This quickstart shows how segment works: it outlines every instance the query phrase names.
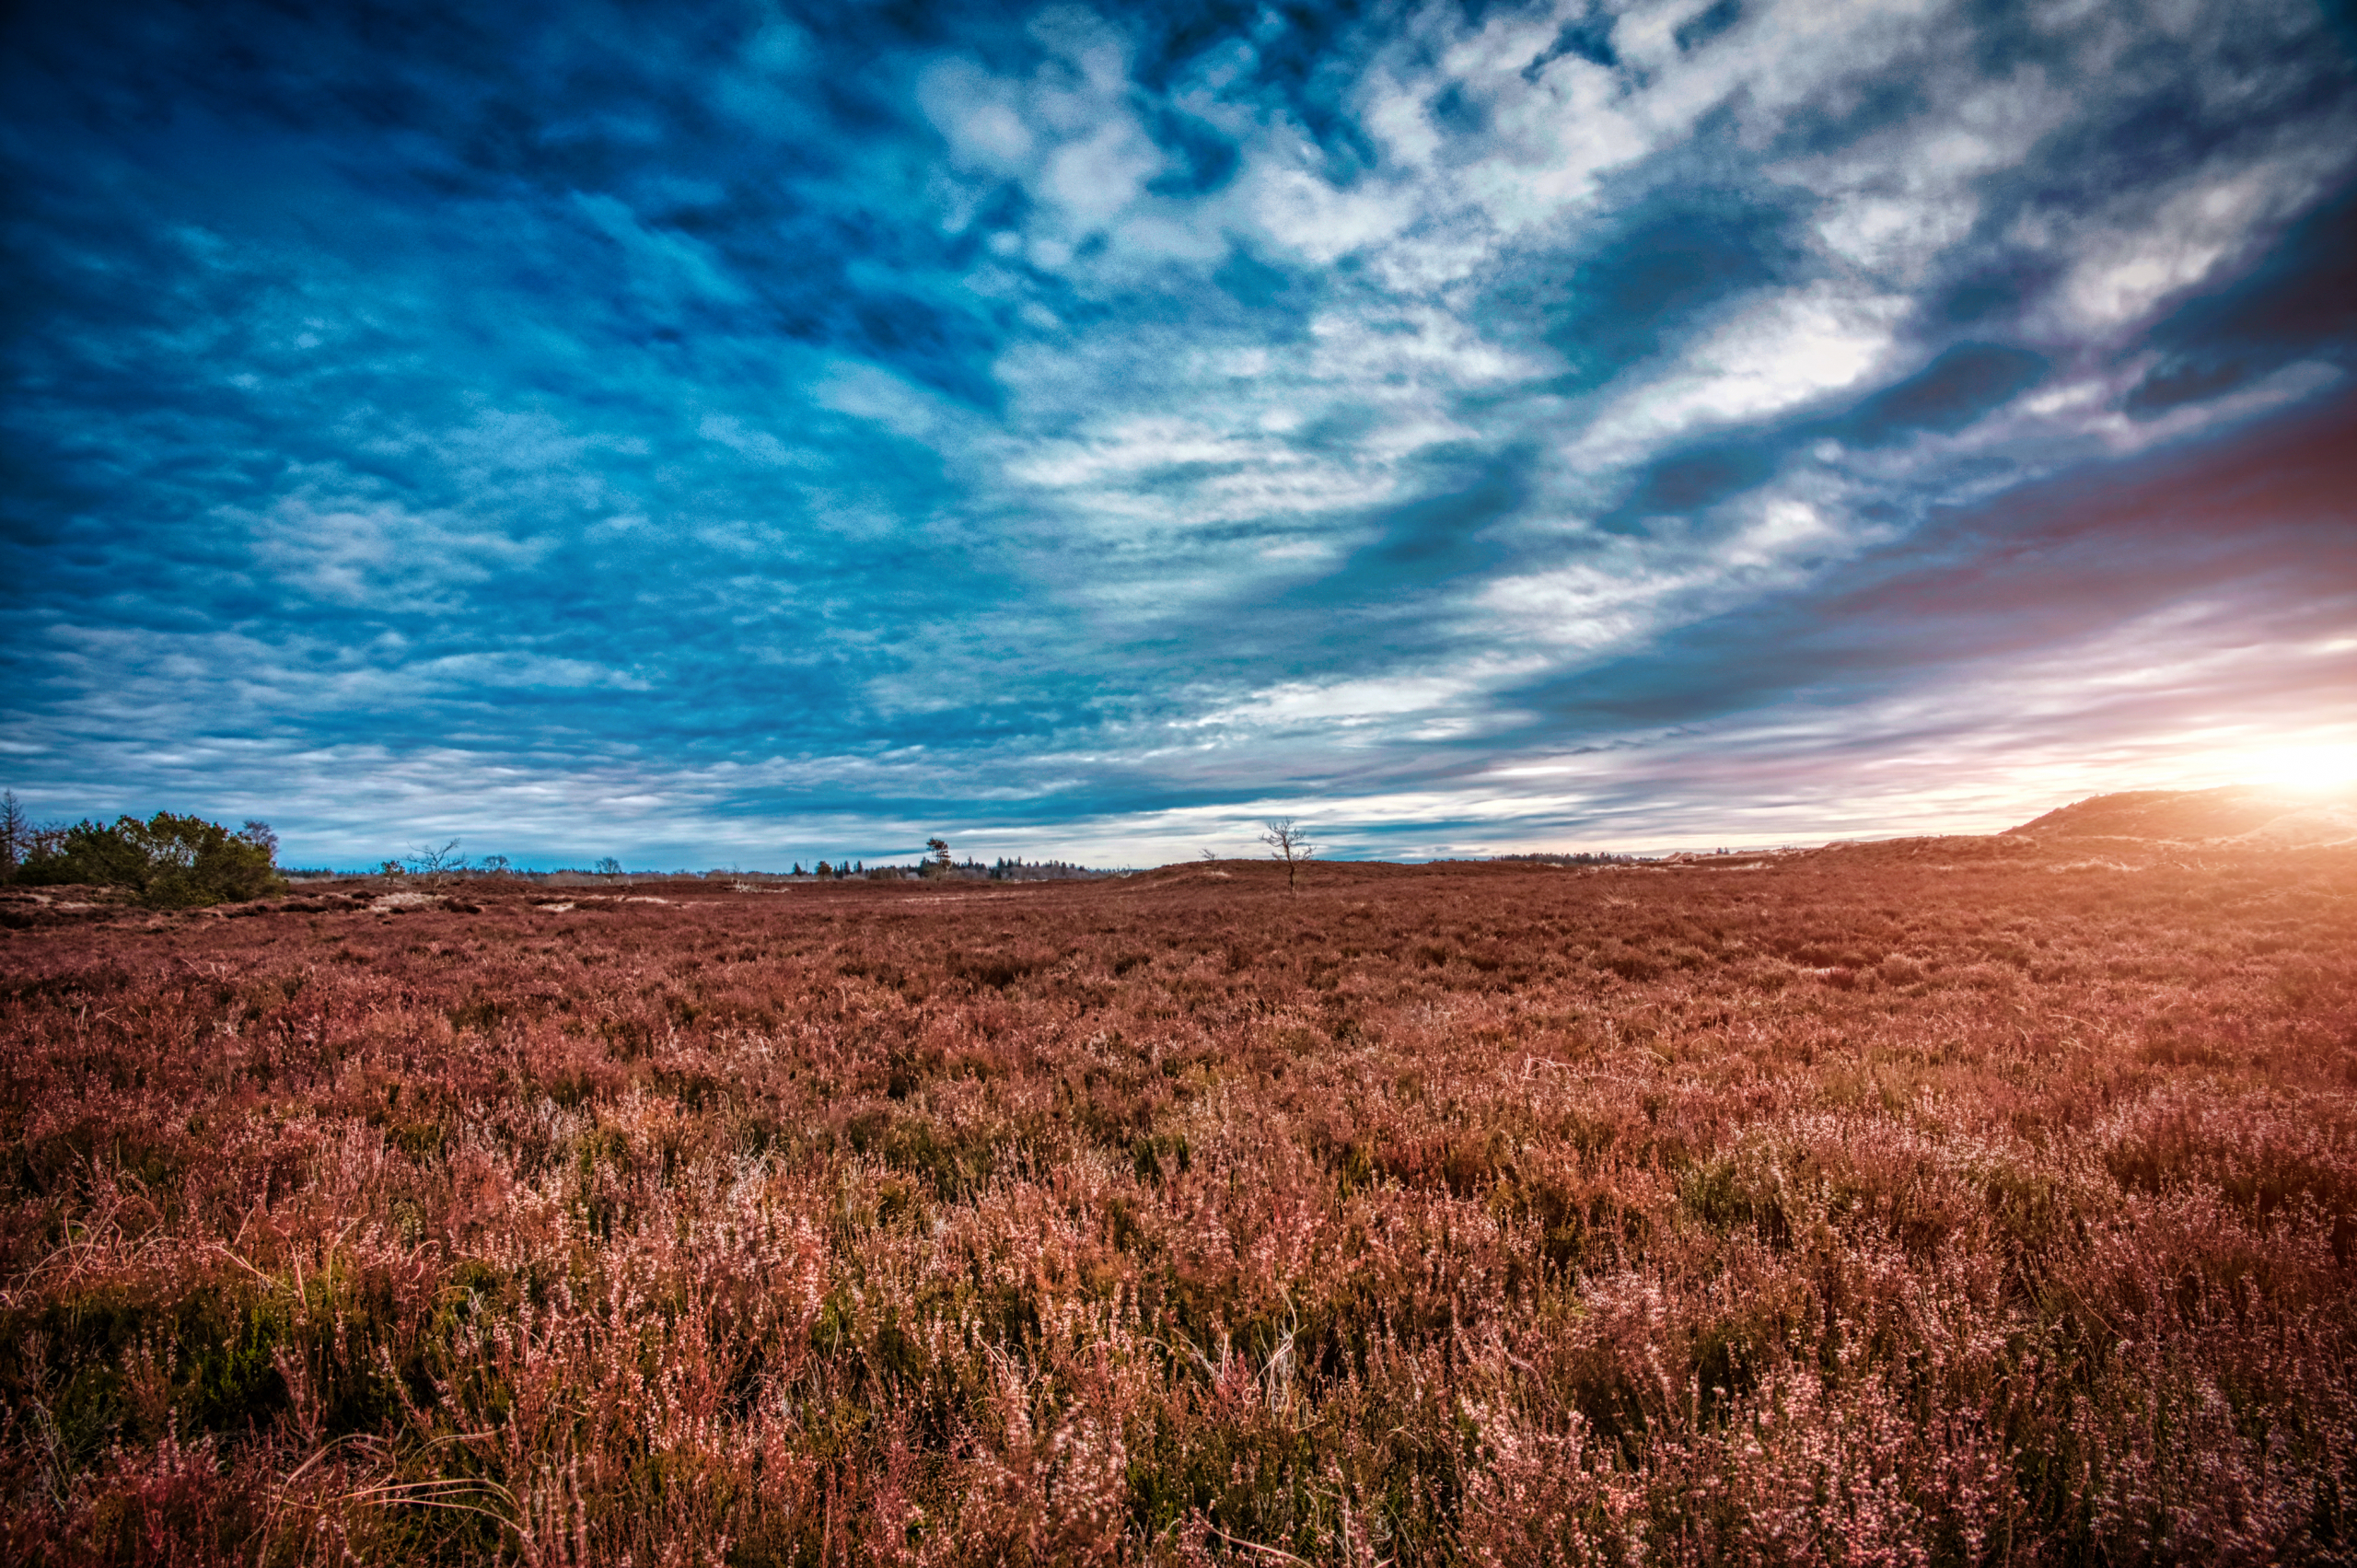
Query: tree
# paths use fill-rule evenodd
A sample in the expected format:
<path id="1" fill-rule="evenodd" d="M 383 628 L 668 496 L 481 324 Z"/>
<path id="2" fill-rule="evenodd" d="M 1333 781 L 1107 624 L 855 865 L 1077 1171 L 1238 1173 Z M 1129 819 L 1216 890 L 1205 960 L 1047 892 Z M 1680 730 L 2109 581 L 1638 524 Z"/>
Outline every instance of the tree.
<path id="1" fill-rule="evenodd" d="M 593 867 L 595 874 L 607 878 L 619 877 L 622 873 L 622 865 L 616 857 L 609 856 L 598 860 Z"/>
<path id="2" fill-rule="evenodd" d="M 949 875 L 954 864 L 949 845 L 941 837 L 934 837 L 925 842 L 929 853 L 922 867 L 922 874 L 929 877 L 942 877 Z"/>
<path id="3" fill-rule="evenodd" d="M 464 859 L 457 853 L 459 841 L 453 839 L 438 849 L 424 845 L 417 846 L 413 853 L 404 859 L 409 872 L 429 885 L 438 885 L 454 877 L 464 869 Z"/>
<path id="4" fill-rule="evenodd" d="M 482 857 L 480 863 L 480 869 L 483 875 L 494 877 L 503 877 L 508 875 L 512 868 L 511 860 L 503 854 L 494 854 Z"/>
<path id="5" fill-rule="evenodd" d="M 10 879 L 31 851 L 33 828 L 11 789 L 0 795 L 0 880 Z"/>
<path id="6" fill-rule="evenodd" d="M 1301 865 L 1313 857 L 1316 850 L 1306 830 L 1298 826 L 1295 819 L 1289 817 L 1267 821 L 1260 841 L 1272 849 L 1274 858 L 1282 858 L 1287 868 L 1289 891 L 1296 890 L 1298 871 Z"/>
<path id="7" fill-rule="evenodd" d="M 28 856 L 22 871 L 28 878 L 50 884 L 78 883 L 125 888 L 150 907 L 177 908 L 260 898 L 284 889 L 269 847 L 207 819 L 160 812 L 145 821 L 125 815 L 108 827 L 87 819 L 66 830 L 50 845 L 35 834 L 36 853 Z"/>

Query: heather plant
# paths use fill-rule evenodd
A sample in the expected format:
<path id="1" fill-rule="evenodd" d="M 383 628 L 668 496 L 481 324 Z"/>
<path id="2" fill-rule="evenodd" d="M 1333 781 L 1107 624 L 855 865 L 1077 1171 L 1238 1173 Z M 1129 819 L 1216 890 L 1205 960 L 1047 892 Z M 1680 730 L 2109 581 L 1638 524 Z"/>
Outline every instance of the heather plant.
<path id="1" fill-rule="evenodd" d="M 409 907 L 311 889 L 250 918 L 97 911 L 0 935 L 0 1551 L 47 1562 L 2336 1562 L 2356 1551 L 2357 855 L 2318 851 L 2087 864 L 2059 849 L 1941 841 L 1673 867 L 1327 867 L 1290 898 L 1279 865 L 1228 863 L 1097 883 L 823 882 L 762 894 L 701 881 L 540 892 L 486 879 Z"/>

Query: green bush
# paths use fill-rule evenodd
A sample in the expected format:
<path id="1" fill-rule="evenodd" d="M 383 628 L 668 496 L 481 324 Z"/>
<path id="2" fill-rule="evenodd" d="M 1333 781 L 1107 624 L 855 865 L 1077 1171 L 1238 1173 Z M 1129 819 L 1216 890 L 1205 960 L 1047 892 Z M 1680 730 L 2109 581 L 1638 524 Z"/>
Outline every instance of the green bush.
<path id="1" fill-rule="evenodd" d="M 239 833 L 202 819 L 159 812 L 145 821 L 123 815 L 109 827 L 87 819 L 65 830 L 54 846 L 25 859 L 17 880 L 49 885 L 78 883 L 127 888 L 149 907 L 180 908 L 252 899 L 284 891 L 273 863 L 273 840 L 266 826 L 250 823 Z"/>

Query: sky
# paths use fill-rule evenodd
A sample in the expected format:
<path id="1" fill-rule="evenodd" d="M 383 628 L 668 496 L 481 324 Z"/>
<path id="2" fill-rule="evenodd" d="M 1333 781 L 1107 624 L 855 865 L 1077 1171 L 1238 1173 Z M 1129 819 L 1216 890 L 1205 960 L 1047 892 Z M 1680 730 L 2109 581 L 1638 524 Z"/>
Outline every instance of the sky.
<path id="1" fill-rule="evenodd" d="M 1264 819 L 1295 817 L 1329 854 L 1374 858 L 1753 845 L 2001 828 L 2103 790 L 2357 778 L 2357 18 L 2310 0 L 1898 0 L 1025 5 L 145 5 L 12 8 L 0 28 L 0 774 L 38 818 L 175 810 L 273 822 L 292 864 L 367 864 L 447 841 L 533 865 L 754 866 L 910 855 L 938 832 L 961 854 L 1134 865 L 1253 853 Z"/>

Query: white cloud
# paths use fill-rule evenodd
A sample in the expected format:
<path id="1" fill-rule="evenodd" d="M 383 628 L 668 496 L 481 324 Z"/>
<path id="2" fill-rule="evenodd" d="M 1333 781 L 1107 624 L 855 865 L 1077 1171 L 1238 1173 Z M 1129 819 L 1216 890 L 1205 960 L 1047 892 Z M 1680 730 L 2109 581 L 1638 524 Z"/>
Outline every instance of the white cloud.
<path id="1" fill-rule="evenodd" d="M 1396 234 L 1411 220 L 1415 209 L 1410 196 L 1371 181 L 1360 190 L 1338 190 L 1307 167 L 1271 167 L 1268 160 L 1258 160 L 1248 179 L 1252 213 L 1262 234 L 1279 247 L 1309 262 L 1321 265 Z"/>
<path id="2" fill-rule="evenodd" d="M 329 603 L 385 612 L 451 608 L 462 588 L 488 582 L 498 573 L 528 570 L 546 555 L 555 541 L 545 536 L 517 538 L 449 513 L 417 514 L 389 501 L 335 494 L 313 484 L 283 498 L 259 517 L 222 513 L 219 521 L 245 530 L 255 564 L 277 583 Z"/>
<path id="3" fill-rule="evenodd" d="M 918 78 L 916 89 L 918 104 L 950 144 L 954 156 L 965 164 L 1010 173 L 1027 167 L 1036 141 L 1017 105 L 1019 90 L 1014 84 L 1000 81 L 969 60 L 954 58 L 933 63 Z"/>
<path id="4" fill-rule="evenodd" d="M 1862 294 L 1826 282 L 1761 299 L 1649 377 L 1641 373 L 1614 389 L 1615 399 L 1583 434 L 1573 450 L 1582 459 L 1629 461 L 1647 449 L 1701 426 L 1760 420 L 1859 384 L 1895 348 L 1897 328 L 1912 303 L 1905 296 Z"/>

